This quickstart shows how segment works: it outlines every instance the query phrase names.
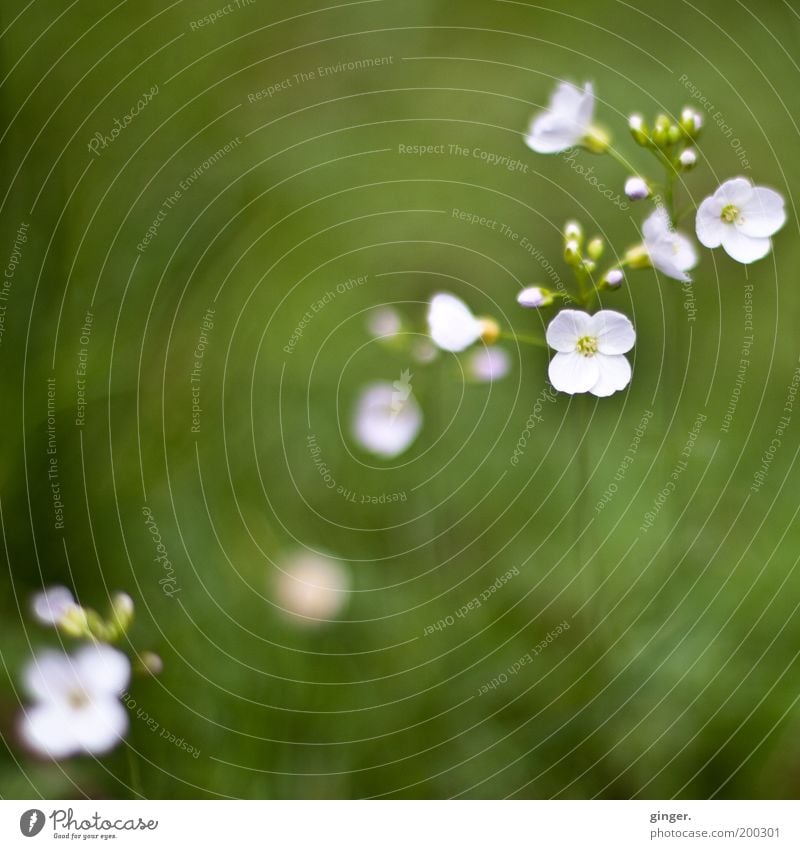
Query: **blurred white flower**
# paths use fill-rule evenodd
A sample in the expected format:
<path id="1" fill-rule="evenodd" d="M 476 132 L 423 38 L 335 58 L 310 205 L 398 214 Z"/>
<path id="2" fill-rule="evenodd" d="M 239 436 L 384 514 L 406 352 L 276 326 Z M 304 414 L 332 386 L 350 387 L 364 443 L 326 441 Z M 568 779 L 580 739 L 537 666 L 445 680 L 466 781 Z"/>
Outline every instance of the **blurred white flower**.
<path id="1" fill-rule="evenodd" d="M 471 354 L 468 360 L 468 373 L 475 380 L 482 382 L 492 382 L 502 378 L 510 371 L 511 361 L 509 355 L 504 349 L 496 347 L 486 347 L 477 349 Z"/>
<path id="2" fill-rule="evenodd" d="M 484 329 L 483 321 L 475 317 L 463 301 L 447 292 L 434 295 L 430 303 L 427 317 L 431 337 L 436 345 L 446 351 L 455 352 L 463 350 L 480 338 Z"/>
<path id="3" fill-rule="evenodd" d="M 623 271 L 618 268 L 612 268 L 606 273 L 605 278 L 607 285 L 611 288 L 618 288 L 622 284 L 624 277 Z"/>
<path id="4" fill-rule="evenodd" d="M 644 247 L 653 266 L 669 277 L 688 283 L 692 278 L 686 273 L 697 264 L 698 258 L 693 244 L 685 235 L 673 229 L 666 209 L 659 207 L 645 220 L 643 227 Z"/>
<path id="5" fill-rule="evenodd" d="M 399 333 L 402 328 L 402 322 L 400 316 L 396 310 L 390 307 L 378 307 L 369 312 L 367 318 L 367 327 L 370 334 L 375 338 L 390 337 Z"/>
<path id="6" fill-rule="evenodd" d="M 550 292 L 537 286 L 527 287 L 519 292 L 517 296 L 517 302 L 522 306 L 528 308 L 537 308 L 549 305 L 553 302 L 553 297 Z"/>
<path id="7" fill-rule="evenodd" d="M 624 189 L 626 196 L 631 200 L 640 200 L 649 197 L 650 193 L 650 188 L 647 182 L 642 178 L 638 176 L 631 176 L 625 181 Z"/>
<path id="8" fill-rule="evenodd" d="M 696 230 L 699 241 L 708 248 L 722 247 L 735 261 L 747 264 L 762 258 L 769 253 L 771 246 L 771 236 L 781 228 L 786 220 L 783 197 L 776 191 L 766 188 L 754 186 L 749 180 L 739 177 L 727 181 L 699 205 L 696 221 Z"/>
<path id="9" fill-rule="evenodd" d="M 438 348 L 427 339 L 418 339 L 412 344 L 411 352 L 413 359 L 420 364 L 426 364 L 431 362 L 438 356 Z"/>
<path id="10" fill-rule="evenodd" d="M 583 91 L 568 82 L 560 82 L 551 96 L 548 108 L 534 117 L 525 138 L 526 145 L 537 153 L 557 153 L 568 149 L 584 141 L 592 132 L 591 124 L 594 110 L 594 97 L 592 84 L 587 82 Z"/>
<path id="11" fill-rule="evenodd" d="M 362 390 L 357 401 L 353 423 L 353 435 L 362 447 L 375 454 L 385 458 L 392 458 L 400 454 L 408 448 L 417 436 L 422 424 L 422 413 L 407 382 L 408 392 L 398 390 L 391 382 L 377 382 L 368 385 Z"/>
<path id="12" fill-rule="evenodd" d="M 278 602 L 282 609 L 304 625 L 319 625 L 339 614 L 348 600 L 350 587 L 350 574 L 341 564 L 329 557 L 309 551 L 300 551 L 290 556 L 282 565 L 281 572 L 277 575 L 276 593 Z"/>
<path id="13" fill-rule="evenodd" d="M 45 589 L 41 592 L 34 595 L 32 602 L 32 610 L 35 617 L 40 623 L 48 625 L 57 625 L 71 609 L 77 606 L 76 602 L 70 590 L 62 585 L 55 585 Z"/>
<path id="14" fill-rule="evenodd" d="M 697 151 L 693 148 L 687 148 L 679 155 L 679 162 L 684 169 L 692 168 L 697 162 Z"/>
<path id="15" fill-rule="evenodd" d="M 125 655 L 105 644 L 90 644 L 80 649 L 72 656 L 55 651 L 45 651 L 34 657 L 24 670 L 24 684 L 35 704 L 23 710 L 20 729 L 22 740 L 35 752 L 54 759 L 59 759 L 82 753 L 98 755 L 108 752 L 122 739 L 128 728 L 127 712 L 119 700 L 128 685 L 130 677 L 130 663 Z"/>
<path id="16" fill-rule="evenodd" d="M 625 388 L 631 380 L 631 367 L 625 355 L 635 344 L 635 333 L 632 323 L 624 314 L 610 310 L 602 310 L 592 316 L 583 311 L 564 309 L 554 318 L 548 327 L 546 337 L 548 343 L 556 352 L 549 365 L 549 377 L 554 389 L 570 394 L 589 392 L 600 397 L 605 397 Z"/>

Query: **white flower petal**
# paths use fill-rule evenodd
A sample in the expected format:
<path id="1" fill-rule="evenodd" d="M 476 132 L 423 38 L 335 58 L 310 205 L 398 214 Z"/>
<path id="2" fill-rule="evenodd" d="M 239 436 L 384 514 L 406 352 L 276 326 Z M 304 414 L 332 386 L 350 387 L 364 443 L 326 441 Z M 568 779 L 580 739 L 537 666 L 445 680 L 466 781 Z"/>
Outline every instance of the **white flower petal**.
<path id="1" fill-rule="evenodd" d="M 283 610 L 297 619 L 299 623 L 306 625 L 318 625 L 333 618 L 341 612 L 349 597 L 351 581 L 349 572 L 333 558 L 309 551 L 300 551 L 287 559 L 282 565 L 281 571 L 277 576 L 275 588 L 277 600 Z"/>
<path id="2" fill-rule="evenodd" d="M 430 334 L 436 345 L 445 350 L 455 352 L 463 350 L 480 338 L 482 331 L 482 324 L 472 313 L 463 301 L 449 293 L 439 293 L 432 298 L 428 313 L 428 321 Z"/>
<path id="3" fill-rule="evenodd" d="M 408 393 L 403 389 L 395 389 L 391 382 L 379 382 L 367 386 L 362 391 L 357 402 L 353 425 L 353 436 L 365 449 L 381 457 L 390 458 L 396 457 L 408 448 L 417 436 L 422 424 L 422 413 L 408 386 Z"/>
<path id="4" fill-rule="evenodd" d="M 89 754 L 102 755 L 109 751 L 121 741 L 128 729 L 128 715 L 126 710 L 116 698 L 106 697 L 92 700 L 87 704 L 73 711 L 71 729 L 81 750 Z"/>
<path id="5" fill-rule="evenodd" d="M 577 114 L 577 119 L 579 124 L 583 129 L 584 136 L 589 129 L 594 114 L 595 100 L 592 82 L 586 82 L 584 88 L 579 104 Z"/>
<path id="6" fill-rule="evenodd" d="M 658 207 L 644 222 L 642 226 L 642 231 L 645 242 L 649 241 L 654 242 L 666 234 L 670 233 L 671 227 L 668 212 L 662 207 Z"/>
<path id="7" fill-rule="evenodd" d="M 742 234 L 752 237 L 762 238 L 771 236 L 781 228 L 786 220 L 786 215 L 783 197 L 777 192 L 768 188 L 756 187 L 753 192 L 753 196 L 740 208 L 740 217 L 735 224 Z"/>
<path id="8" fill-rule="evenodd" d="M 571 352 L 575 350 L 577 342 L 582 336 L 589 335 L 590 323 L 590 316 L 585 312 L 577 310 L 565 309 L 559 312 L 550 323 L 546 332 L 546 340 L 549 346 L 558 352 Z"/>
<path id="9" fill-rule="evenodd" d="M 726 227 L 722 239 L 722 246 L 731 258 L 743 264 L 749 264 L 764 257 L 769 253 L 772 241 L 768 238 L 753 238 L 744 234 L 737 227 Z"/>
<path id="10" fill-rule="evenodd" d="M 739 208 L 741 208 L 749 202 L 753 195 L 753 186 L 751 182 L 745 178 L 740 177 L 731 179 L 720 185 L 714 194 L 714 197 L 723 201 L 723 206 L 731 204 Z"/>
<path id="11" fill-rule="evenodd" d="M 614 355 L 623 354 L 630 350 L 635 343 L 636 337 L 634 328 L 629 318 L 622 313 L 612 310 L 602 310 L 591 317 L 591 335 L 597 338 L 599 354 Z"/>
<path id="12" fill-rule="evenodd" d="M 35 618 L 43 624 L 52 625 L 57 624 L 68 610 L 75 605 L 75 600 L 70 590 L 63 586 L 58 585 L 47 588 L 42 592 L 36 594 L 33 599 L 32 607 Z"/>
<path id="13" fill-rule="evenodd" d="M 74 656 L 73 661 L 77 675 L 85 691 L 91 695 L 120 695 L 127 689 L 130 679 L 131 668 L 129 659 L 116 649 L 104 644 L 92 644 L 79 649 Z"/>
<path id="14" fill-rule="evenodd" d="M 575 352 L 569 353 L 557 352 L 550 361 L 548 372 L 551 383 L 556 390 L 571 394 L 587 392 L 596 384 L 599 378 L 598 356 L 587 357 Z"/>
<path id="15" fill-rule="evenodd" d="M 31 697 L 41 702 L 55 702 L 67 698 L 70 692 L 79 686 L 77 672 L 72 660 L 68 655 L 54 650 L 45 650 L 38 654 L 28 662 L 23 671 L 22 677 L 25 688 Z"/>
<path id="16" fill-rule="evenodd" d="M 727 224 L 721 218 L 724 201 L 716 197 L 709 197 L 702 202 L 698 209 L 696 219 L 696 235 L 701 244 L 709 248 L 716 248 L 721 244 L 724 231 Z"/>
<path id="17" fill-rule="evenodd" d="M 587 83 L 583 92 L 571 83 L 562 82 L 557 87 L 550 100 L 548 108 L 533 119 L 525 139 L 526 144 L 537 153 L 556 153 L 577 145 L 588 133 L 594 110 L 594 96 L 592 84 Z"/>
<path id="18" fill-rule="evenodd" d="M 537 308 L 544 305 L 547 299 L 541 287 L 535 286 L 524 288 L 517 294 L 517 302 L 522 306 L 528 308 Z"/>
<path id="19" fill-rule="evenodd" d="M 549 114 L 543 114 L 535 118 L 525 138 L 526 145 L 535 152 L 544 154 L 557 153 L 575 146 L 582 136 L 576 131 L 576 125 L 571 122 L 566 122 Z"/>
<path id="20" fill-rule="evenodd" d="M 591 393 L 599 397 L 607 397 L 625 388 L 630 383 L 632 371 L 630 364 L 625 355 L 606 356 L 608 355 L 600 354 L 595 357 L 599 368 L 599 379 L 590 389 Z"/>
<path id="21" fill-rule="evenodd" d="M 66 703 L 45 703 L 26 708 L 20 726 L 20 734 L 24 743 L 30 748 L 42 756 L 58 759 L 66 758 L 80 752 L 81 748 L 72 730 L 72 711 Z"/>
<path id="22" fill-rule="evenodd" d="M 697 264 L 698 258 L 692 242 L 683 234 L 672 229 L 668 213 L 660 206 L 643 224 L 644 245 L 649 255 L 653 266 L 669 277 L 685 282 L 691 281 L 690 277 L 686 272 Z"/>
<path id="23" fill-rule="evenodd" d="M 504 349 L 496 347 L 488 347 L 474 350 L 469 360 L 469 371 L 473 379 L 482 382 L 492 382 L 503 378 L 509 371 L 511 363 L 508 353 Z"/>

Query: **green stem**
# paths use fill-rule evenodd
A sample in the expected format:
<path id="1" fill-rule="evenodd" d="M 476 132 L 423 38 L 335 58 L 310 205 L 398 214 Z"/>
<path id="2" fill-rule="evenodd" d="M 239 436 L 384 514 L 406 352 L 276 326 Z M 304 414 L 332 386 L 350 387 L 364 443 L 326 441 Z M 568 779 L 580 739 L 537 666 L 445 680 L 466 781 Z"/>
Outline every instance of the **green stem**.
<path id="1" fill-rule="evenodd" d="M 605 151 L 619 164 L 632 176 L 637 176 L 637 173 L 629 162 L 610 145 Z"/>
<path id="2" fill-rule="evenodd" d="M 500 338 L 506 339 L 532 345 L 539 347 L 548 348 L 547 344 L 545 340 L 534 337 L 516 334 L 509 331 L 504 331 L 500 333 Z"/>
<path id="3" fill-rule="evenodd" d="M 128 762 L 130 778 L 131 788 L 136 796 L 140 798 L 146 798 L 142 787 L 138 762 L 132 747 L 128 744 L 126 747 L 126 753 Z"/>

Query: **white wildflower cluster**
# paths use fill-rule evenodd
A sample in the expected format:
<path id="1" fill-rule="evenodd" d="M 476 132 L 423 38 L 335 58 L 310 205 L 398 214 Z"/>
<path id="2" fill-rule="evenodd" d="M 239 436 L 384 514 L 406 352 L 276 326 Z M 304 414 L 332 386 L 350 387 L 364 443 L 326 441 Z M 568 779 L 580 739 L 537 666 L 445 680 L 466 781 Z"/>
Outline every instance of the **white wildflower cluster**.
<path id="1" fill-rule="evenodd" d="M 676 197 L 688 173 L 699 164 L 698 144 L 704 117 L 691 107 L 684 108 L 677 119 L 660 113 L 651 124 L 641 114 L 632 114 L 627 125 L 634 142 L 652 154 L 662 174 L 655 178 L 631 171 L 624 156 L 613 147 L 609 133 L 595 121 L 595 93 L 591 82 L 580 88 L 567 81 L 557 83 L 546 108 L 535 114 L 523 139 L 536 154 L 556 154 L 578 147 L 597 155 L 606 154 L 628 169 L 623 191 L 630 201 L 652 203 L 653 209 L 643 217 L 638 243 L 619 253 L 603 268 L 600 264 L 607 247 L 599 235 L 586 240 L 580 223 L 570 220 L 563 229 L 563 256 L 575 279 L 574 289 L 553 291 L 536 283 L 523 287 L 515 297 L 518 305 L 528 310 L 554 310 L 543 340 L 501 329 L 494 319 L 477 316 L 465 301 L 448 292 L 433 294 L 427 312 L 428 335 L 438 350 L 458 356 L 463 376 L 472 381 L 491 383 L 508 374 L 513 364 L 508 352 L 495 344 L 503 338 L 552 348 L 548 376 L 554 389 L 569 394 L 590 393 L 600 398 L 626 389 L 633 375 L 628 355 L 637 340 L 632 321 L 619 311 L 600 307 L 603 297 L 620 288 L 638 269 L 652 269 L 684 284 L 692 283 L 691 273 L 701 260 L 695 241 L 678 226 L 693 210 L 691 204 L 679 212 Z M 741 176 L 724 181 L 693 213 L 696 238 L 704 248 L 722 248 L 734 261 L 749 264 L 769 254 L 774 234 L 786 223 L 784 198 L 775 190 L 758 186 Z M 358 403 L 354 435 L 363 448 L 381 457 L 395 457 L 410 447 L 422 425 L 421 406 L 408 395 L 401 410 L 395 410 L 391 384 L 385 383 L 366 388 Z M 371 318 L 370 329 L 375 337 L 396 339 L 405 324 L 382 308 Z M 431 350 L 426 360 L 412 355 L 416 363 L 433 361 Z"/>
<path id="2" fill-rule="evenodd" d="M 23 686 L 32 701 L 22 709 L 19 720 L 19 734 L 24 745 L 39 757 L 61 759 L 80 754 L 99 755 L 107 753 L 123 739 L 128 729 L 127 713 L 120 700 L 130 684 L 132 665 L 127 655 L 111 645 L 124 639 L 133 621 L 134 605 L 130 595 L 120 592 L 112 596 L 108 615 L 104 618 L 91 608 L 81 606 L 67 587 L 57 585 L 45 589 L 35 595 L 31 604 L 33 616 L 40 624 L 58 629 L 64 636 L 86 640 L 72 655 L 62 650 L 48 649 L 36 653 L 23 670 Z M 136 658 L 139 671 L 158 674 L 162 667 L 161 659 L 152 652 L 143 652 Z"/>

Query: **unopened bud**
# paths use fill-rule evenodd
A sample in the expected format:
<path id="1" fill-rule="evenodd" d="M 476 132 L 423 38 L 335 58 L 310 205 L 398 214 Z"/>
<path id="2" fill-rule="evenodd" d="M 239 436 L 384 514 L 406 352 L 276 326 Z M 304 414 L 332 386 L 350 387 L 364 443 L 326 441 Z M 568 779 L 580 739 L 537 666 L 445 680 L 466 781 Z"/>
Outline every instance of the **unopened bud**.
<path id="1" fill-rule="evenodd" d="M 648 128 L 643 118 L 640 114 L 632 114 L 629 118 L 629 128 L 632 135 L 638 145 L 645 146 L 649 144 L 649 135 Z"/>
<path id="2" fill-rule="evenodd" d="M 112 598 L 110 623 L 113 629 L 120 634 L 124 634 L 128 629 L 133 620 L 134 614 L 134 604 L 132 598 L 126 593 L 122 592 L 118 592 Z"/>
<path id="3" fill-rule="evenodd" d="M 703 118 L 702 114 L 690 107 L 685 107 L 682 111 L 680 123 L 682 129 L 692 138 L 696 138 L 703 126 Z"/>
<path id="4" fill-rule="evenodd" d="M 600 237 L 596 237 L 589 241 L 586 251 L 591 260 L 598 260 L 602 256 L 604 248 L 604 242 Z"/>
<path id="5" fill-rule="evenodd" d="M 499 339 L 501 331 L 499 324 L 493 318 L 485 317 L 480 319 L 482 330 L 480 338 L 487 345 L 493 344 Z"/>
<path id="6" fill-rule="evenodd" d="M 600 154 L 605 153 L 609 146 L 610 142 L 610 137 L 609 133 L 599 126 L 592 125 L 589 131 L 582 141 L 585 148 L 593 153 Z"/>
<path id="7" fill-rule="evenodd" d="M 553 301 L 553 294 L 547 290 L 537 286 L 524 288 L 517 296 L 517 302 L 522 306 L 528 308 L 538 308 L 550 305 Z"/>
<path id="8" fill-rule="evenodd" d="M 671 125 L 671 123 L 668 117 L 662 113 L 658 115 L 655 122 L 652 137 L 657 146 L 663 146 L 667 144 L 669 140 L 669 132 Z"/>
<path id="9" fill-rule="evenodd" d="M 697 162 L 697 154 L 695 148 L 686 148 L 680 155 L 679 159 L 681 167 L 685 170 L 689 170 L 695 166 Z"/>
<path id="10" fill-rule="evenodd" d="M 642 178 L 638 176 L 632 176 L 627 179 L 625 183 L 624 190 L 627 197 L 633 201 L 645 199 L 650 195 L 651 191 L 647 182 Z"/>
<path id="11" fill-rule="evenodd" d="M 151 651 L 142 651 L 138 658 L 141 671 L 154 676 L 160 675 L 164 667 L 163 661 L 159 655 Z"/>
<path id="12" fill-rule="evenodd" d="M 615 268 L 608 271 L 605 276 L 605 282 L 608 287 L 613 289 L 618 288 L 622 285 L 624 277 L 622 270 L 618 268 Z"/>
<path id="13" fill-rule="evenodd" d="M 72 637 L 85 637 L 90 636 L 90 630 L 86 611 L 80 606 L 76 604 L 69 607 L 57 622 L 57 627 L 65 634 Z"/>
<path id="14" fill-rule="evenodd" d="M 667 136 L 669 143 L 674 144 L 681 140 L 682 135 L 682 131 L 680 127 L 675 124 L 671 124 L 668 130 Z"/>
<path id="15" fill-rule="evenodd" d="M 638 245 L 626 251 L 625 260 L 627 265 L 632 268 L 637 269 L 642 269 L 651 267 L 652 263 L 648 252 L 644 245 Z"/>
<path id="16" fill-rule="evenodd" d="M 571 220 L 565 225 L 563 233 L 565 241 L 575 241 L 579 246 L 583 237 L 583 232 L 580 225 L 577 221 Z"/>
<path id="17" fill-rule="evenodd" d="M 576 239 L 571 239 L 566 242 L 564 250 L 564 258 L 567 263 L 571 265 L 577 265 L 581 260 L 580 244 Z"/>

